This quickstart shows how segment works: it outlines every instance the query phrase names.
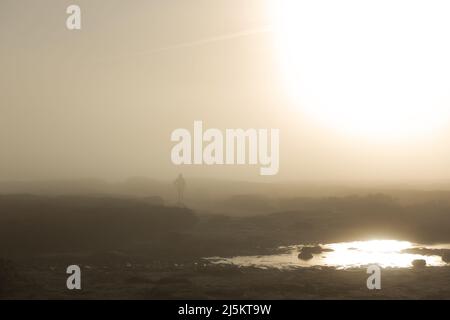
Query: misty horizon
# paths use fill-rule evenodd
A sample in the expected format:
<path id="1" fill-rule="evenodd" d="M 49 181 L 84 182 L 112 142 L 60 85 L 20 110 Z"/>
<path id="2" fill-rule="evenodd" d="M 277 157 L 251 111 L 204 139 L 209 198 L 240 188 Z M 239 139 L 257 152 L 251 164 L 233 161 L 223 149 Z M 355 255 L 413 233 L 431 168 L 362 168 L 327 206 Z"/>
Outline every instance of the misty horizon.
<path id="1" fill-rule="evenodd" d="M 65 31 L 64 10 L 71 1 L 61 1 L 50 7 L 51 0 L 27 3 L 27 11 L 18 1 L 3 1 L 1 5 L 0 34 L 4 50 L 0 64 L 2 71 L 0 83 L 5 89 L 1 97 L 0 146 L 5 152 L 0 163 L 0 180 L 55 179 L 93 177 L 104 179 L 124 179 L 131 176 L 151 176 L 157 179 L 169 179 L 181 170 L 188 176 L 227 178 L 242 180 L 257 179 L 257 169 L 250 166 L 175 166 L 170 162 L 171 134 L 176 128 L 191 128 L 193 121 L 201 119 L 209 127 L 224 130 L 228 128 L 280 128 L 280 170 L 270 181 L 297 180 L 337 181 L 403 180 L 413 181 L 450 179 L 450 137 L 450 126 L 444 123 L 426 129 L 421 126 L 428 123 L 428 118 L 418 113 L 409 114 L 400 100 L 398 106 L 400 115 L 383 111 L 393 102 L 380 102 L 379 115 L 375 106 L 361 101 L 358 106 L 372 116 L 381 128 L 396 120 L 399 134 L 354 132 L 349 121 L 337 127 L 309 113 L 304 103 L 293 100 L 285 83 L 284 68 L 280 61 L 276 22 L 270 7 L 263 1 L 219 1 L 214 5 L 204 1 L 195 1 L 200 7 L 188 6 L 179 1 L 167 4 L 139 0 L 131 6 L 115 1 L 106 3 L 78 2 L 83 9 L 83 29 L 73 32 Z M 355 47 L 348 47 L 339 58 L 347 63 Z M 403 133 L 404 126 L 410 122 L 420 131 Z M 364 41 L 376 47 L 383 43 L 369 36 Z M 365 120 L 356 112 L 354 121 L 371 128 Z M 168 47 L 163 51 L 147 55 L 133 54 Z M 401 58 L 394 56 L 388 62 L 402 66 Z M 266 32 L 244 32 L 269 27 L 273 29 Z M 334 70 L 330 69 L 330 79 L 335 79 Z M 218 5 L 221 19 L 216 19 Z M 416 83 L 404 84 L 415 88 Z M 444 122 L 450 118 L 440 116 Z"/>

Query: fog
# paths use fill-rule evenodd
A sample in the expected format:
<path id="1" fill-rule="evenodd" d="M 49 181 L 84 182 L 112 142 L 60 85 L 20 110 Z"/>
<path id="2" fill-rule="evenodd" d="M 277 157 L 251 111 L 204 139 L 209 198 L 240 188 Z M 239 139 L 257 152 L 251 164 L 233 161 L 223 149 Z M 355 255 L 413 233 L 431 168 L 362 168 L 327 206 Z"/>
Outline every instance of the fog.
<path id="1" fill-rule="evenodd" d="M 0 180 L 46 180 L 92 178 L 120 180 L 135 176 L 170 179 L 182 172 L 188 177 L 267 181 L 271 182 L 291 180 L 310 181 L 402 181 L 445 180 L 450 178 L 449 128 L 445 127 L 425 135 L 379 140 L 357 135 L 348 135 L 311 118 L 303 111 L 301 103 L 290 100 L 283 82 L 273 32 L 267 29 L 271 24 L 266 2 L 257 0 L 184 1 L 180 0 L 160 1 L 77 1 L 82 11 L 82 30 L 70 31 L 65 28 L 66 8 L 72 1 L 48 1 L 3 0 L 0 4 L 0 145 L 1 153 Z M 202 120 L 206 128 L 280 128 L 280 157 L 279 174 L 261 178 L 258 166 L 175 166 L 170 159 L 170 151 L 174 144 L 170 139 L 171 132 L 178 128 L 192 129 L 195 120 Z"/>

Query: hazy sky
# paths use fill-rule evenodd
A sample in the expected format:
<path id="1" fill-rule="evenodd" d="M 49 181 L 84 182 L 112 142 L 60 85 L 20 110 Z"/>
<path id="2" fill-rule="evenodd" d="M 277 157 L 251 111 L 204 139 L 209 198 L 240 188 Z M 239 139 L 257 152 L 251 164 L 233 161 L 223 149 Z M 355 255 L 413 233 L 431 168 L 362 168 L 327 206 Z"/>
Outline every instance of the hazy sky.
<path id="1" fill-rule="evenodd" d="M 383 8 L 358 7 L 354 1 L 342 1 L 347 5 L 330 18 L 331 9 L 297 8 L 303 15 L 310 14 L 304 25 L 287 26 L 291 30 L 301 26 L 302 32 L 289 34 L 280 29 L 272 2 L 263 0 L 113 0 L 79 1 L 45 0 L 1 0 L 0 5 L 0 180 L 79 178 L 93 177 L 115 179 L 137 176 L 172 178 L 181 171 L 187 176 L 273 181 L 288 180 L 413 180 L 450 178 L 450 133 L 445 116 L 439 116 L 439 126 L 428 126 L 426 130 L 390 136 L 371 121 L 389 120 L 390 129 L 416 126 L 436 119 L 425 117 L 440 108 L 447 109 L 449 79 L 444 75 L 449 65 L 429 64 L 434 56 L 438 62 L 447 54 L 450 31 L 438 23 L 450 12 L 437 0 L 429 10 L 422 10 L 423 1 L 412 1 L 414 8 L 406 11 L 404 1 L 390 11 L 388 2 L 382 1 Z M 280 128 L 280 170 L 277 176 L 261 178 L 258 174 L 260 166 L 218 166 L 176 167 L 170 161 L 170 133 L 177 128 L 192 128 L 193 120 L 203 120 L 204 126 L 218 128 Z M 82 11 L 82 31 L 68 31 L 65 25 L 67 5 L 79 4 Z M 316 106 L 311 99 L 337 105 L 332 113 L 321 108 L 318 116 L 309 111 Z M 297 81 L 285 75 L 290 66 L 305 77 Z M 412 106 L 421 112 L 403 117 L 404 106 Z M 428 21 L 438 21 L 428 28 L 421 28 L 422 14 L 426 14 Z M 418 87 L 431 82 L 433 86 L 416 95 Z M 343 12 L 359 18 L 349 23 Z M 320 84 L 320 90 L 299 83 Z M 359 126 L 349 132 L 353 117 Z M 341 120 L 330 125 L 329 117 Z M 440 30 L 439 37 L 433 37 L 433 30 Z M 372 128 L 370 134 L 357 128 Z M 373 118 L 373 110 L 383 110 Z M 409 73 L 413 65 L 420 67 Z M 332 34 L 337 27 L 341 34 Z M 386 34 L 395 34 L 385 41 Z M 347 112 L 345 120 L 338 117 Z M 415 50 L 424 46 L 430 50 Z"/>

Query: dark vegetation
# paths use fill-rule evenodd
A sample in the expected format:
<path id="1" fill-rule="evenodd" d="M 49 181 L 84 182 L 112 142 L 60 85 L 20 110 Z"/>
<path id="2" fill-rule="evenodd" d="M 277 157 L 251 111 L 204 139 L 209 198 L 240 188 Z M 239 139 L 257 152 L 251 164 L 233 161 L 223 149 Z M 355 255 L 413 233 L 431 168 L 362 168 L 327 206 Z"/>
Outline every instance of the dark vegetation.
<path id="1" fill-rule="evenodd" d="M 7 296 L 8 292 L 12 289 L 13 289 L 15 282 L 17 276 L 16 271 L 11 261 L 3 259 L 0 259 L 0 298 L 5 297 Z"/>
<path id="2" fill-rule="evenodd" d="M 275 246 L 303 243 L 319 243 L 370 238 L 394 238 L 426 243 L 441 242 L 450 242 L 450 206 L 437 204 L 433 202 L 408 206 L 400 205 L 390 197 L 378 194 L 362 197 L 356 196 L 337 198 L 299 198 L 278 200 L 288 210 L 274 213 L 240 217 L 221 215 L 200 215 L 187 208 L 171 207 L 149 202 L 147 198 L 121 198 L 113 197 L 6 195 L 0 197 L 0 256 L 11 256 L 50 253 L 69 253 L 91 251 L 126 251 L 145 254 L 149 258 L 169 258 L 178 259 L 216 255 L 231 255 L 262 252 Z M 234 206 L 251 206 L 250 199 L 258 203 L 259 198 L 248 198 L 244 202 L 241 197 L 232 197 L 239 200 Z"/>
<path id="3" fill-rule="evenodd" d="M 190 209 L 157 206 L 150 204 L 145 200 L 93 197 L 76 197 L 72 196 L 50 197 L 23 195 L 14 196 L 0 196 L 0 252 L 5 255 L 58 252 L 75 252 L 89 250 L 110 250 L 135 245 L 141 242 L 152 242 L 166 240 L 168 235 L 173 235 L 177 232 L 192 228 L 198 219 Z"/>

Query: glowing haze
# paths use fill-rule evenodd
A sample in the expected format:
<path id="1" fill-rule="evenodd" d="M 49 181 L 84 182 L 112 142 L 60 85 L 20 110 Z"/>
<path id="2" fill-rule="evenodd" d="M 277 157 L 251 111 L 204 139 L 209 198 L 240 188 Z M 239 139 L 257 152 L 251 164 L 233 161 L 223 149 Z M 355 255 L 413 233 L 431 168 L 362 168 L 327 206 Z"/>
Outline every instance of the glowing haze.
<path id="1" fill-rule="evenodd" d="M 270 9 L 274 21 L 281 63 L 285 74 L 285 83 L 296 102 L 316 119 L 348 133 L 368 136 L 372 139 L 392 140 L 404 135 L 426 134 L 446 124 L 449 114 L 450 60 L 449 21 L 450 5 L 448 1 L 387 0 L 373 1 L 348 0 L 338 1 L 328 0 L 308 1 L 288 0 L 270 1 Z"/>
<path id="2" fill-rule="evenodd" d="M 425 180 L 450 178 L 450 131 L 448 126 L 450 85 L 450 4 L 446 1 L 429 0 L 425 1 L 380 0 L 376 1 L 214 0 L 123 1 L 119 0 L 77 1 L 82 11 L 82 31 L 67 31 L 65 23 L 67 6 L 73 1 L 50 1 L 1 0 L 0 5 L 0 141 L 0 180 L 23 180 L 95 177 L 113 179 L 141 176 L 172 180 L 181 170 L 186 178 L 199 177 L 273 181 L 288 180 Z M 169 156 L 173 144 L 169 136 L 174 129 L 190 127 L 196 119 L 220 130 L 231 128 L 280 128 L 279 169 L 277 176 L 261 177 L 255 166 L 174 166 Z"/>

